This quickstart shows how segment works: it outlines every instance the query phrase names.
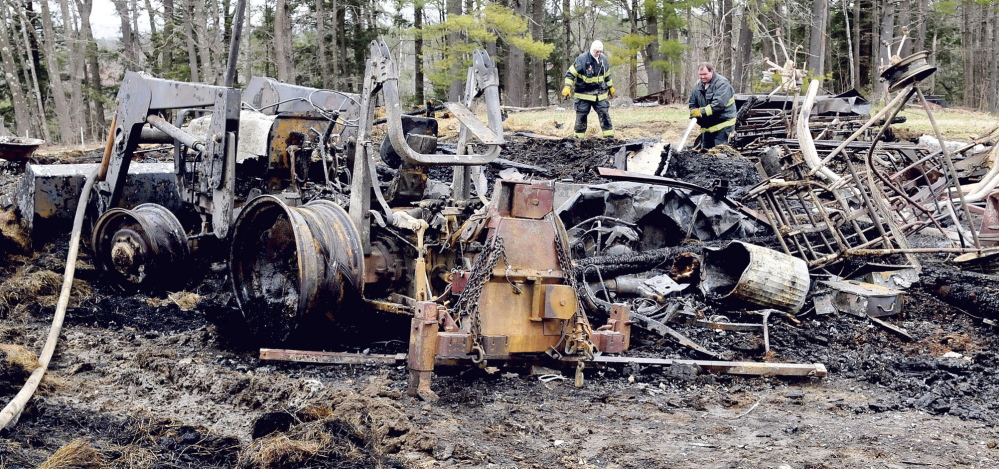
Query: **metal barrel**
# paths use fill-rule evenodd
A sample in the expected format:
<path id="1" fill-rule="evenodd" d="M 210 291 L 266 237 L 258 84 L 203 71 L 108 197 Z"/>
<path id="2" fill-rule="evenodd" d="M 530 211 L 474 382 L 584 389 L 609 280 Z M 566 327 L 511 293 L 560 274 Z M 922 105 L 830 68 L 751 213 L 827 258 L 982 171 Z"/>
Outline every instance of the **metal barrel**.
<path id="1" fill-rule="evenodd" d="M 795 313 L 803 306 L 810 283 L 809 272 L 805 261 L 781 252 L 743 242 L 735 241 L 722 248 L 706 250 L 701 268 L 701 289 L 708 298 L 721 299 L 730 297 L 737 298 L 756 305 Z"/>
<path id="2" fill-rule="evenodd" d="M 187 236 L 182 224 L 170 210 L 158 204 L 146 203 L 131 209 L 116 208 L 108 211 L 98 219 L 93 230 L 92 243 L 97 267 L 118 283 L 127 286 L 140 287 L 171 288 L 187 276 L 179 275 L 190 257 L 190 250 Z"/>
<path id="3" fill-rule="evenodd" d="M 254 199 L 243 208 L 234 225 L 229 267 L 237 301 L 252 334 L 259 339 L 282 344 L 299 328 L 322 314 L 334 321 L 342 305 L 360 298 L 363 286 L 363 250 L 359 234 L 345 210 L 330 201 L 317 200 L 300 207 L 290 207 L 275 196 L 262 196 Z"/>

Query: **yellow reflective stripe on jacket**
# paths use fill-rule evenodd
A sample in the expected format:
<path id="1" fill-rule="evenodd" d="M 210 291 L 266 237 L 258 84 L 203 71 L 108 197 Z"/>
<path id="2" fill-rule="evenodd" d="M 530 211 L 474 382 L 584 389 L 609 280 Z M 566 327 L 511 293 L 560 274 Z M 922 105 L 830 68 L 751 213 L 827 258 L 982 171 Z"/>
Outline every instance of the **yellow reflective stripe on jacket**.
<path id="1" fill-rule="evenodd" d="M 576 75 L 581 79 L 582 79 L 584 83 L 598 83 L 606 80 L 609 75 L 609 73 L 606 74 L 589 78 L 582 75 Z"/>
<path id="2" fill-rule="evenodd" d="M 610 93 L 603 93 L 599 95 L 595 95 L 582 93 L 575 93 L 573 98 L 576 98 L 588 101 L 599 101 L 608 99 Z"/>
<path id="3" fill-rule="evenodd" d="M 709 105 L 702 108 L 704 109 L 703 114 L 706 117 L 708 117 L 712 115 L 713 113 L 713 108 Z"/>
<path id="4" fill-rule="evenodd" d="M 733 94 L 733 97 L 726 103 L 726 107 L 731 106 L 735 104 L 735 98 Z"/>
<path id="5" fill-rule="evenodd" d="M 736 122 L 735 118 L 728 120 L 716 125 L 705 129 L 706 132 L 716 132 L 722 129 L 727 127 L 734 126 Z"/>
<path id="6" fill-rule="evenodd" d="M 564 85 L 567 86 L 573 86 L 575 81 L 570 78 L 565 78 L 564 81 Z"/>

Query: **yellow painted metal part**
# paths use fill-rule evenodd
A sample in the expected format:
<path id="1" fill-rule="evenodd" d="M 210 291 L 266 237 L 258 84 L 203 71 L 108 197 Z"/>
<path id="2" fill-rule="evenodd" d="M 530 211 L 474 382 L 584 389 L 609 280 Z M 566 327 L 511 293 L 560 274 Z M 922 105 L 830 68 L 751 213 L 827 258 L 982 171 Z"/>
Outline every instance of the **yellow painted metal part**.
<path id="1" fill-rule="evenodd" d="M 501 256 L 493 270 L 491 280 L 484 285 L 479 305 L 483 336 L 508 336 L 508 353 L 534 353 L 543 352 L 558 344 L 564 324 L 574 316 L 578 306 L 575 293 L 564 281 L 554 244 L 556 237 L 556 226 L 548 219 L 537 219 L 503 218 L 497 229 L 497 234 L 505 240 L 505 257 Z"/>

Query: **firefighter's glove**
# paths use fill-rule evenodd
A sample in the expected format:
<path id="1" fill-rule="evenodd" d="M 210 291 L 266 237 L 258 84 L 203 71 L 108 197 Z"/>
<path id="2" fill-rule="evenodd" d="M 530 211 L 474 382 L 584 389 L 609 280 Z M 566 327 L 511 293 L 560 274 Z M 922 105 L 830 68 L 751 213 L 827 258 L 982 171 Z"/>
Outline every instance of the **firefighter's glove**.
<path id="1" fill-rule="evenodd" d="M 700 108 L 695 108 L 690 110 L 690 117 L 693 118 L 698 118 L 702 117 L 702 113 Z"/>
<path id="2" fill-rule="evenodd" d="M 564 86 L 561 93 L 562 95 L 563 96 L 567 98 L 571 96 L 572 92 L 569 86 Z"/>
<path id="3" fill-rule="evenodd" d="M 609 92 L 610 97 L 616 97 L 616 90 L 614 87 L 610 87 Z"/>

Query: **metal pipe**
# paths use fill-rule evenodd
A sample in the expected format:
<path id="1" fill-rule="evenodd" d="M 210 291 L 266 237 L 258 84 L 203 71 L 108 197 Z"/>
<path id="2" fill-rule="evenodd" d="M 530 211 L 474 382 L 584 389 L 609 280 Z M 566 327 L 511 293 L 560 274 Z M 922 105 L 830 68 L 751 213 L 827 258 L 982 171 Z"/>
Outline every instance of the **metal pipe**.
<path id="1" fill-rule="evenodd" d="M 154 114 L 147 116 L 146 121 L 155 128 L 163 132 L 186 146 L 199 152 L 204 152 L 207 146 L 201 141 L 197 139 L 193 136 L 171 124 L 161 117 Z"/>
<path id="2" fill-rule="evenodd" d="M 943 153 L 945 165 L 952 180 L 954 185 L 959 188 L 959 180 L 948 148 L 944 143 L 943 137 L 930 108 L 918 86 L 918 82 L 913 85 L 926 111 L 931 124 L 934 129 L 937 138 L 941 145 L 941 149 Z M 962 191 L 958 189 L 958 194 L 963 211 L 970 230 L 975 247 L 980 249 L 981 247 L 977 231 L 971 226 L 972 220 L 970 212 L 967 208 L 967 202 Z"/>

